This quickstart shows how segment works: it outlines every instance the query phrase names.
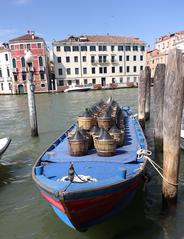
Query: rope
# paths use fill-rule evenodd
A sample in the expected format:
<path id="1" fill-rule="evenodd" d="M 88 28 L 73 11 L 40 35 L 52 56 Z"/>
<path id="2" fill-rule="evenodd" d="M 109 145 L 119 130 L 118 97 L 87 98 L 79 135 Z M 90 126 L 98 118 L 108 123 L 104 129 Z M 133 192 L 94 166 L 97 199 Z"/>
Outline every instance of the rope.
<path id="1" fill-rule="evenodd" d="M 178 186 L 179 184 L 177 183 L 173 183 L 167 180 L 159 170 L 159 168 L 162 172 L 164 170 L 148 156 L 151 156 L 152 152 L 148 150 L 140 149 L 137 151 L 137 158 L 140 159 L 143 157 L 147 159 L 153 167 L 161 177 L 164 180 L 169 184 L 174 186 Z"/>

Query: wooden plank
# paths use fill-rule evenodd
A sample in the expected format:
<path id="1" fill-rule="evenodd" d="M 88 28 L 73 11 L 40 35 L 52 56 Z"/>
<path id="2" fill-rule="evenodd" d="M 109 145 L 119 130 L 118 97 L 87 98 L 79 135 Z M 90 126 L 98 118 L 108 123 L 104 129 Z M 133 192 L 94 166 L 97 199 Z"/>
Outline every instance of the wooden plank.
<path id="1" fill-rule="evenodd" d="M 146 66 L 145 69 L 146 85 L 146 95 L 145 110 L 145 119 L 146 121 L 150 119 L 150 104 L 151 88 L 151 70 L 149 66 Z"/>
<path id="2" fill-rule="evenodd" d="M 162 191 L 164 201 L 168 204 L 176 203 L 177 196 L 177 192 L 178 186 L 177 188 L 179 170 L 180 148 L 180 138 L 181 120 L 183 104 L 183 95 L 184 91 L 183 74 L 182 70 L 183 62 L 182 53 L 180 49 L 174 49 L 169 52 L 168 61 L 166 69 L 166 75 L 164 97 L 163 120 L 163 148 L 164 152 L 163 167 L 163 175 L 166 180 L 163 180 Z"/>

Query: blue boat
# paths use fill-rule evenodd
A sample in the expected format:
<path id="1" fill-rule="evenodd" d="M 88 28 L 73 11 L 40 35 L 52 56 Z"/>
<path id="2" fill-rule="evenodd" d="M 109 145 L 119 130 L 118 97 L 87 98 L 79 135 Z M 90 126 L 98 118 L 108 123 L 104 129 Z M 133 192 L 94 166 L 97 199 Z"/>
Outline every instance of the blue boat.
<path id="1" fill-rule="evenodd" d="M 143 177 L 147 160 L 146 157 L 141 157 L 137 153 L 138 149 L 147 150 L 147 144 L 142 130 L 138 121 L 133 115 L 130 107 L 125 107 L 120 109 L 124 115 L 124 141 L 123 146 L 116 148 L 115 154 L 108 157 L 97 154 L 96 149 L 90 149 L 85 156 L 81 156 L 75 157 L 70 155 L 68 147 L 68 137 L 77 126 L 74 124 L 51 145 L 39 158 L 34 165 L 32 173 L 33 178 L 40 190 L 41 194 L 45 200 L 47 200 L 60 219 L 69 226 L 80 231 L 83 231 L 96 224 L 100 223 L 123 209 L 130 203 L 138 189 L 143 183 Z M 72 173 L 75 174 L 76 180 L 70 178 Z"/>

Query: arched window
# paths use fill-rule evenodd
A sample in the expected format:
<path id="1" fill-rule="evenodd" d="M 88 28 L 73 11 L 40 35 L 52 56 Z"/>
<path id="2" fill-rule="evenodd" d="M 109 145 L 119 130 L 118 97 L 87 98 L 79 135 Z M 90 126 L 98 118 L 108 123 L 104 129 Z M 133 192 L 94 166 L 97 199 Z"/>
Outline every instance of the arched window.
<path id="1" fill-rule="evenodd" d="M 43 59 L 41 55 L 39 58 L 39 65 L 42 66 L 43 66 Z"/>
<path id="2" fill-rule="evenodd" d="M 13 68 L 16 68 L 16 61 L 14 57 L 12 60 Z"/>
<path id="3" fill-rule="evenodd" d="M 23 56 L 21 59 L 21 63 L 22 67 L 25 67 L 25 58 Z"/>

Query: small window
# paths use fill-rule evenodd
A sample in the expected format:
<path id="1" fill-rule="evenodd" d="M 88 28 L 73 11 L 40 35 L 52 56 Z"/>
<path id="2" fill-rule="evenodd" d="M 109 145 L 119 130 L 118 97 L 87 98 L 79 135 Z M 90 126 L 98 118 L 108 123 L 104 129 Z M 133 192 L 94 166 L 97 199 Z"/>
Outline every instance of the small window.
<path id="1" fill-rule="evenodd" d="M 99 51 L 107 51 L 107 47 L 104 45 L 100 45 L 99 47 Z"/>
<path id="2" fill-rule="evenodd" d="M 129 55 L 126 56 L 126 61 L 129 61 Z"/>
<path id="3" fill-rule="evenodd" d="M 140 61 L 143 61 L 143 55 L 140 55 Z"/>
<path id="4" fill-rule="evenodd" d="M 123 46 L 118 46 L 118 51 L 123 51 Z"/>
<path id="5" fill-rule="evenodd" d="M 145 46 L 141 46 L 141 51 L 145 51 Z"/>
<path id="6" fill-rule="evenodd" d="M 1 89 L 3 92 L 4 88 L 3 83 L 1 83 Z"/>
<path id="7" fill-rule="evenodd" d="M 133 72 L 136 72 L 137 71 L 137 67 L 135 65 L 133 68 Z"/>
<path id="8" fill-rule="evenodd" d="M 86 62 L 86 56 L 83 56 L 82 59 L 83 62 Z"/>
<path id="9" fill-rule="evenodd" d="M 39 56 L 39 66 L 43 66 L 43 60 L 42 56 Z"/>
<path id="10" fill-rule="evenodd" d="M 79 46 L 73 46 L 72 49 L 74 52 L 79 51 Z"/>
<path id="11" fill-rule="evenodd" d="M 140 71 L 144 70 L 143 69 L 143 66 L 140 66 Z"/>
<path id="12" fill-rule="evenodd" d="M 121 65 L 119 68 L 119 72 L 122 73 L 123 71 L 123 67 Z"/>
<path id="13" fill-rule="evenodd" d="M 59 80 L 58 82 L 58 86 L 64 86 L 64 81 L 63 80 Z"/>
<path id="14" fill-rule="evenodd" d="M 71 85 L 72 83 L 72 81 L 70 80 L 68 80 L 68 85 Z"/>
<path id="15" fill-rule="evenodd" d="M 45 87 L 45 84 L 42 83 L 41 86 L 42 88 Z"/>
<path id="16" fill-rule="evenodd" d="M 9 90 L 12 90 L 12 84 L 10 83 L 8 83 Z"/>
<path id="17" fill-rule="evenodd" d="M 60 63 L 61 63 L 61 57 L 57 57 L 57 62 Z"/>
<path id="18" fill-rule="evenodd" d="M 14 45 L 11 45 L 11 50 L 14 50 Z"/>
<path id="19" fill-rule="evenodd" d="M 87 46 L 81 46 L 81 51 L 87 51 Z"/>
<path id="20" fill-rule="evenodd" d="M 111 49 L 111 51 L 114 51 L 114 47 L 115 48 L 112 44 Z"/>
<path id="21" fill-rule="evenodd" d="M 14 57 L 12 60 L 13 69 L 14 68 L 16 68 L 16 61 Z"/>
<path id="22" fill-rule="evenodd" d="M 45 79 L 44 74 L 44 72 L 40 72 L 40 79 L 43 80 Z"/>
<path id="23" fill-rule="evenodd" d="M 127 51 L 131 51 L 131 46 L 125 46 L 125 50 Z"/>
<path id="24" fill-rule="evenodd" d="M 138 51 L 138 46 L 133 46 L 133 51 Z"/>
<path id="25" fill-rule="evenodd" d="M 92 67 L 92 74 L 95 74 L 96 70 L 95 72 L 95 67 Z"/>
<path id="26" fill-rule="evenodd" d="M 75 74 L 79 74 L 79 68 L 75 68 Z"/>
<path id="27" fill-rule="evenodd" d="M 104 67 L 104 73 L 107 73 L 107 67 Z"/>
<path id="28" fill-rule="evenodd" d="M 79 85 L 80 83 L 79 79 L 76 79 L 76 85 Z"/>
<path id="29" fill-rule="evenodd" d="M 59 68 L 58 71 L 58 75 L 62 75 L 62 68 Z"/>
<path id="30" fill-rule="evenodd" d="M 0 76 L 2 79 L 2 69 L 0 67 Z"/>
<path id="31" fill-rule="evenodd" d="M 41 48 L 42 44 L 41 46 L 41 43 L 38 43 L 37 46 L 39 48 Z"/>
<path id="32" fill-rule="evenodd" d="M 128 65 L 126 68 L 127 73 L 128 72 L 130 72 L 130 67 Z"/>
<path id="33" fill-rule="evenodd" d="M 66 57 L 66 62 L 70 62 L 70 57 Z"/>
<path id="34" fill-rule="evenodd" d="M 31 45 L 29 44 L 27 44 L 27 50 L 30 50 L 31 49 Z"/>
<path id="35" fill-rule="evenodd" d="M 96 51 L 96 46 L 90 46 L 90 51 Z"/>
<path id="36" fill-rule="evenodd" d="M 22 67 L 25 67 L 25 58 L 23 56 L 21 59 L 21 63 Z"/>
<path id="37" fill-rule="evenodd" d="M 70 52 L 71 51 L 71 47 L 69 46 L 64 46 L 64 51 L 66 52 Z"/>
<path id="38" fill-rule="evenodd" d="M 26 73 L 23 73 L 22 76 L 22 80 L 25 81 L 26 81 Z"/>
<path id="39" fill-rule="evenodd" d="M 136 61 L 136 55 L 133 56 L 133 61 Z"/>
<path id="40" fill-rule="evenodd" d="M 83 68 L 83 74 L 87 74 L 87 68 Z"/>
<path id="41" fill-rule="evenodd" d="M 115 62 L 115 56 L 113 54 L 111 57 L 111 62 Z"/>
<path id="42" fill-rule="evenodd" d="M 95 61 L 95 56 L 91 56 L 91 63 L 94 63 Z"/>
<path id="43" fill-rule="evenodd" d="M 60 46 L 56 46 L 56 51 L 58 52 L 62 51 L 61 50 Z"/>
<path id="44" fill-rule="evenodd" d="M 17 81 L 18 79 L 17 74 L 14 74 L 14 81 Z"/>
<path id="45" fill-rule="evenodd" d="M 115 73 L 115 67 L 112 67 L 112 73 Z"/>
<path id="46" fill-rule="evenodd" d="M 92 79 L 92 84 L 96 84 L 96 79 Z"/>
<path id="47" fill-rule="evenodd" d="M 7 76 L 10 77 L 10 71 L 8 67 L 7 70 Z"/>
<path id="48" fill-rule="evenodd" d="M 119 56 L 119 61 L 122 61 L 123 57 L 121 56 Z"/>
<path id="49" fill-rule="evenodd" d="M 86 79 L 84 79 L 84 85 L 87 85 L 88 84 L 88 80 Z"/>
<path id="50" fill-rule="evenodd" d="M 74 62 L 78 62 L 78 56 L 74 56 Z"/>
<path id="51" fill-rule="evenodd" d="M 102 74 L 103 72 L 103 68 L 101 66 L 99 69 L 99 73 Z"/>
<path id="52" fill-rule="evenodd" d="M 20 44 L 20 49 L 24 49 L 24 45 L 22 44 Z"/>
<path id="53" fill-rule="evenodd" d="M 67 75 L 70 75 L 71 73 L 71 69 L 69 68 L 65 69 L 67 70 Z"/>
<path id="54" fill-rule="evenodd" d="M 5 60 L 8 61 L 8 54 L 5 54 Z"/>

